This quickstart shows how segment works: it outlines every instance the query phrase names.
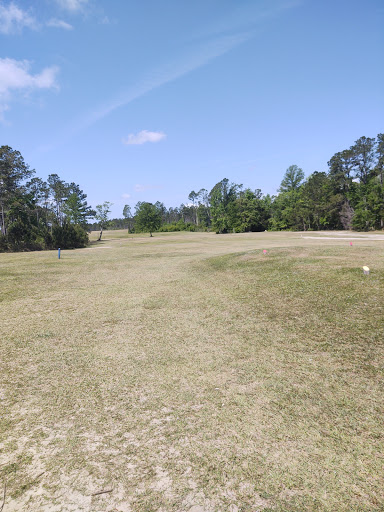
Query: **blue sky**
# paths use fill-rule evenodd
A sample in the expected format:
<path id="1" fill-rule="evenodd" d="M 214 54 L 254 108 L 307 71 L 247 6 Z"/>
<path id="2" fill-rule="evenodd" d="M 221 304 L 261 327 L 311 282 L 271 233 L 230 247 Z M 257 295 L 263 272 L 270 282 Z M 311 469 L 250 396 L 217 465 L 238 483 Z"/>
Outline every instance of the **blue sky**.
<path id="1" fill-rule="evenodd" d="M 135 205 L 137 201 L 162 201 L 169 207 L 187 203 L 190 190 L 211 189 L 222 177 L 274 195 L 288 166 L 297 163 L 307 174 L 327 170 L 327 162 L 335 152 L 348 148 L 361 135 L 373 137 L 384 131 L 384 1 L 377 0 L 173 0 L 0 0 L 0 145 L 8 145 L 21 152 L 26 162 L 44 179 L 52 172 L 68 182 L 75 181 L 84 189 L 92 206 L 107 200 L 113 203 L 112 215 L 121 217 L 124 204 Z"/>

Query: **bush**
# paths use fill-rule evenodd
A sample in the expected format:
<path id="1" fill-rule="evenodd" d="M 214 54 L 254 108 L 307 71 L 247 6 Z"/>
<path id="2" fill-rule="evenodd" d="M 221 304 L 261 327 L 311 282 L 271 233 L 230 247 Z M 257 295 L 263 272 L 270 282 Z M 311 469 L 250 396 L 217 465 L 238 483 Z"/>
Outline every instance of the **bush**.
<path id="1" fill-rule="evenodd" d="M 163 232 L 167 232 L 186 231 L 190 231 L 192 232 L 196 231 L 196 227 L 194 224 L 190 223 L 185 223 L 182 219 L 177 222 L 166 224 L 160 227 L 158 231 Z"/>
<path id="2" fill-rule="evenodd" d="M 5 235 L 0 234 L 0 252 L 3 252 L 8 251 L 9 248 L 7 239 Z"/>
<path id="3" fill-rule="evenodd" d="M 6 236 L 0 234 L 0 252 L 13 251 L 31 251 L 60 248 L 66 249 L 81 248 L 85 247 L 89 242 L 87 232 L 81 226 L 77 225 L 64 224 L 63 226 L 54 226 L 51 234 L 47 228 L 39 229 L 33 225 L 29 231 L 19 219 L 10 225 Z"/>
<path id="4" fill-rule="evenodd" d="M 28 251 L 41 250 L 45 248 L 45 244 L 37 226 L 23 222 L 21 217 L 10 224 L 8 229 L 6 238 L 8 246 L 8 250 L 15 251 Z"/>
<path id="5" fill-rule="evenodd" d="M 63 226 L 55 225 L 52 230 L 52 246 L 55 248 L 67 249 L 82 248 L 87 246 L 89 242 L 88 234 L 81 226 L 64 223 Z"/>
<path id="6" fill-rule="evenodd" d="M 362 208 L 355 210 L 354 215 L 352 219 L 352 228 L 357 231 L 368 231 L 369 229 L 373 229 L 374 217 L 371 211 Z"/>

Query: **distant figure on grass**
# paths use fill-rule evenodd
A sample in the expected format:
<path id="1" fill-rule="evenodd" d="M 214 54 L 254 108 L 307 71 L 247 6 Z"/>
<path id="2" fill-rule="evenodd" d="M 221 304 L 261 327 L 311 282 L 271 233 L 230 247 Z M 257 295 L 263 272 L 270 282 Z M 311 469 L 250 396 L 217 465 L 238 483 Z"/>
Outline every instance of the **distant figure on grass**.
<path id="1" fill-rule="evenodd" d="M 153 236 L 152 233 L 160 228 L 161 224 L 161 213 L 155 205 L 151 203 L 145 202 L 138 202 L 135 207 L 135 230 L 145 232 L 149 232 L 151 237 Z"/>
<path id="2" fill-rule="evenodd" d="M 114 204 L 107 201 L 106 201 L 101 205 L 97 205 L 96 208 L 96 213 L 95 218 L 98 222 L 100 227 L 100 234 L 98 240 L 99 241 L 101 241 L 103 230 L 107 228 L 109 220 L 108 221 L 108 216 L 110 212 L 110 207 Z"/>

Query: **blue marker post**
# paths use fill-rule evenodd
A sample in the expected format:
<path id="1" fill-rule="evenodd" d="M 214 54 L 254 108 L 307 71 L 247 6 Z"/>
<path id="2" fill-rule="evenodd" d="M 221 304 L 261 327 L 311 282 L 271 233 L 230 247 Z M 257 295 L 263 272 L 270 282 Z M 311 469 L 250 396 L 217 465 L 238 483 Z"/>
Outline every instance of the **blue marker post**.
<path id="1" fill-rule="evenodd" d="M 60 254 L 61 250 L 62 249 L 58 248 L 58 259 L 60 259 Z"/>

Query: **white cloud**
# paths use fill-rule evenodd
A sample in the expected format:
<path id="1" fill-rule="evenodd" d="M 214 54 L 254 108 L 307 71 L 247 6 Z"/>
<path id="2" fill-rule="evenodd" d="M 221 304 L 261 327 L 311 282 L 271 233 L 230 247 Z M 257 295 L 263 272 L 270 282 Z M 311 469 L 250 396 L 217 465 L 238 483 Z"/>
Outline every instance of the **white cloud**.
<path id="1" fill-rule="evenodd" d="M 0 4 L 0 33 L 7 34 L 20 33 L 24 27 L 37 30 L 44 25 L 51 27 L 59 28 L 67 30 L 72 30 L 73 26 L 62 20 L 54 18 L 51 19 L 46 22 L 39 23 L 31 13 L 23 10 L 14 3 L 12 2 L 6 6 L 7 5 Z M 79 10 L 76 6 L 84 4 L 86 0 L 74 0 L 62 3 L 69 4 L 68 10 Z"/>
<path id="2" fill-rule="evenodd" d="M 65 21 L 53 18 L 54 19 L 50 19 L 47 23 L 46 22 L 47 26 L 57 28 L 61 28 L 65 30 L 73 30 L 73 26 Z"/>
<path id="3" fill-rule="evenodd" d="M 56 0 L 56 3 L 62 8 L 69 11 L 74 12 L 80 11 L 88 2 L 88 0 Z"/>
<path id="4" fill-rule="evenodd" d="M 154 132 L 143 130 L 136 134 L 129 134 L 122 142 L 126 145 L 141 145 L 147 142 L 158 142 L 166 138 L 166 134 L 162 132 Z"/>
<path id="5" fill-rule="evenodd" d="M 28 60 L 20 61 L 8 58 L 4 59 L 0 58 L 0 94 L 4 94 L 13 89 L 20 89 L 49 88 L 56 87 L 55 79 L 58 69 L 57 67 L 51 67 L 43 69 L 41 73 L 34 75 L 30 74 L 29 69 L 31 64 Z"/>
<path id="6" fill-rule="evenodd" d="M 33 16 L 31 16 L 28 12 L 21 9 L 15 4 L 12 2 L 7 5 L 0 4 L 0 33 L 6 34 L 10 34 L 19 32 L 25 27 L 33 29 L 39 28 L 37 22 Z"/>
<path id="7" fill-rule="evenodd" d="M 39 73 L 34 75 L 29 72 L 31 66 L 30 62 L 26 60 L 22 61 L 6 58 L 4 59 L 0 58 L 0 112 L 3 112 L 9 108 L 8 105 L 12 98 L 12 93 L 23 91 L 27 92 L 39 89 L 49 89 L 57 87 L 56 76 L 58 72 L 58 68 L 54 66 L 45 68 Z"/>
<path id="8" fill-rule="evenodd" d="M 127 193 L 123 193 L 121 197 L 124 199 L 128 199 L 131 198 L 131 195 Z"/>

